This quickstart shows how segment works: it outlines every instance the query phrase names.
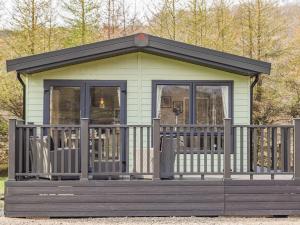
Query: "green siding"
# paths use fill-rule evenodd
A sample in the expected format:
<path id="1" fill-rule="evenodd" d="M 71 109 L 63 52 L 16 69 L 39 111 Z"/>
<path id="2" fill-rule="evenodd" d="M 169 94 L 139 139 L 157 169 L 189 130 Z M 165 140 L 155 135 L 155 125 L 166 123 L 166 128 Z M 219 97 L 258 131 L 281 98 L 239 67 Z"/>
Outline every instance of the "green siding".
<path id="1" fill-rule="evenodd" d="M 26 104 L 26 121 L 41 124 L 43 121 L 43 79 L 50 79 L 111 80 L 127 80 L 127 120 L 128 124 L 151 124 L 152 84 L 152 80 L 234 80 L 234 120 L 236 124 L 249 124 L 250 116 L 250 79 L 246 76 L 241 76 L 234 74 L 201 66 L 166 58 L 143 53 L 133 53 L 125 55 L 91 62 L 57 69 L 30 75 L 26 80 L 27 89 Z M 130 168 L 132 165 L 132 154 L 130 154 Z M 130 153 L 132 150 L 132 142 L 130 142 Z M 246 144 L 244 144 L 244 153 L 246 153 Z M 200 159 L 203 166 L 203 154 Z M 247 158 L 245 154 L 244 159 L 245 166 Z M 208 164 L 209 168 L 210 157 L 208 154 Z M 190 159 L 187 163 L 188 169 L 190 165 Z M 237 157 L 240 157 L 239 151 L 237 151 Z M 139 146 L 139 140 L 136 145 Z M 239 142 L 236 146 L 239 148 Z M 215 162 L 215 170 L 217 164 Z M 194 165 L 197 165 L 195 160 Z"/>
<path id="2" fill-rule="evenodd" d="M 61 68 L 35 74 L 29 75 L 26 80 L 27 89 L 26 98 L 26 121 L 38 124 L 42 123 L 43 119 L 43 79 L 50 79 L 110 80 L 127 80 L 127 120 L 128 124 L 151 124 L 151 99 L 152 95 L 151 90 L 152 80 L 234 80 L 234 117 L 235 123 L 241 124 L 248 124 L 250 116 L 250 79 L 246 76 L 241 76 L 234 74 L 201 66 L 166 58 L 143 53 L 133 53 L 125 55 Z"/>

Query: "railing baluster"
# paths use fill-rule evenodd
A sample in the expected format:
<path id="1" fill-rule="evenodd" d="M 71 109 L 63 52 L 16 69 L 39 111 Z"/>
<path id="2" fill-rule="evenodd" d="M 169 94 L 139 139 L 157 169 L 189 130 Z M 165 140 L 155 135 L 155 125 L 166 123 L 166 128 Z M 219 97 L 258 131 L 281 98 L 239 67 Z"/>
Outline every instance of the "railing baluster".
<path id="1" fill-rule="evenodd" d="M 280 166 L 281 172 L 284 172 L 284 166 L 285 156 L 284 158 L 285 154 L 285 129 L 283 127 L 280 129 L 281 141 L 280 156 Z"/>
<path id="2" fill-rule="evenodd" d="M 116 148 L 115 138 L 116 134 L 115 132 L 115 128 L 112 128 L 112 171 L 114 174 L 116 170 L 115 166 L 116 166 L 115 164 Z"/>
<path id="3" fill-rule="evenodd" d="M 136 173 L 136 127 L 133 127 L 133 173 Z"/>
<path id="4" fill-rule="evenodd" d="M 180 160 L 181 162 L 180 157 L 180 126 L 177 126 L 176 129 L 176 144 L 177 160 L 177 173 L 180 173 Z"/>
<path id="5" fill-rule="evenodd" d="M 232 139 L 233 155 L 233 172 L 237 172 L 237 150 L 236 145 L 237 147 L 236 143 L 237 139 L 237 129 L 238 128 L 234 127 L 232 129 L 232 135 L 233 135 Z"/>
<path id="6" fill-rule="evenodd" d="M 210 142 L 211 150 L 210 148 L 211 163 L 211 173 L 215 172 L 214 171 L 214 127 L 211 127 L 210 132 Z"/>
<path id="7" fill-rule="evenodd" d="M 124 130 L 126 131 L 125 144 L 125 148 L 126 162 L 125 161 L 126 165 L 126 172 L 129 173 L 129 146 L 130 128 L 128 127 Z"/>
<path id="8" fill-rule="evenodd" d="M 53 133 L 54 139 L 54 153 L 53 151 L 54 155 L 54 173 L 57 173 L 58 171 L 58 165 L 57 158 L 58 158 L 57 156 L 58 152 L 57 154 L 58 148 L 58 132 L 57 128 L 54 128 L 53 132 L 55 133 Z"/>
<path id="9" fill-rule="evenodd" d="M 257 150 L 258 152 L 257 143 L 257 132 L 256 128 L 253 128 L 253 169 L 256 174 L 257 172 Z"/>
<path id="10" fill-rule="evenodd" d="M 102 161 L 102 151 L 103 153 L 102 144 L 102 129 L 100 128 L 98 128 L 98 170 L 95 172 L 100 173 L 102 170 L 101 166 L 102 167 L 101 159 Z"/>
<path id="11" fill-rule="evenodd" d="M 22 173 L 23 171 L 23 139 L 24 141 L 23 136 L 23 128 L 19 127 L 21 128 L 16 129 L 18 130 L 18 135 L 19 143 L 18 147 L 19 161 L 19 165 L 18 170 L 19 168 L 19 173 Z"/>
<path id="12" fill-rule="evenodd" d="M 204 132 L 204 173 L 207 173 L 207 149 L 208 151 L 207 147 L 208 149 L 207 140 L 208 142 L 207 138 L 208 140 L 207 135 L 207 127 L 205 127 L 203 128 Z"/>
<path id="13" fill-rule="evenodd" d="M 273 146 L 273 152 L 274 150 L 273 154 L 274 158 L 273 157 L 274 165 L 274 172 L 277 172 L 277 159 L 278 155 L 277 152 L 278 154 L 277 149 L 277 128 L 275 127 L 273 131 L 274 131 L 273 144 L 272 142 Z"/>
<path id="14" fill-rule="evenodd" d="M 217 146 L 218 162 L 218 173 L 221 173 L 221 135 L 220 128 L 218 128 L 217 131 Z"/>
<path id="15" fill-rule="evenodd" d="M 264 171 L 264 128 L 263 128 L 261 129 L 260 130 L 260 165 L 261 163 L 260 168 L 260 172 L 263 173 Z"/>
<path id="16" fill-rule="evenodd" d="M 117 135 L 116 133 L 117 142 L 116 147 L 117 145 L 117 155 L 119 162 L 119 168 L 118 172 L 121 173 L 123 172 L 123 159 L 122 152 L 123 154 L 122 149 L 125 149 L 123 148 L 122 148 L 124 143 L 124 134 L 125 128 L 121 128 L 117 129 L 116 127 Z"/>
<path id="17" fill-rule="evenodd" d="M 140 127 L 140 173 L 143 173 L 144 172 L 143 167 L 144 167 L 143 163 L 143 159 L 144 155 L 142 154 L 144 154 L 143 147 L 143 127 Z"/>
<path id="18" fill-rule="evenodd" d="M 153 169 L 153 179 L 155 180 L 160 179 L 160 119 L 153 119 L 153 144 L 154 152 Z"/>
<path id="19" fill-rule="evenodd" d="M 52 172 L 51 165 L 52 167 L 51 162 L 51 151 L 50 153 L 51 149 L 51 128 L 47 128 L 47 173 L 49 174 Z"/>
<path id="20" fill-rule="evenodd" d="M 243 133 L 244 128 L 242 125 L 240 128 L 240 172 L 244 172 L 244 162 L 243 164 L 244 158 L 244 131 Z"/>
<path id="21" fill-rule="evenodd" d="M 105 161 L 105 171 L 106 173 L 109 172 L 109 150 L 110 146 L 109 144 L 110 130 L 111 129 L 107 128 L 105 130 L 105 141 L 104 145 L 106 154 Z"/>
<path id="22" fill-rule="evenodd" d="M 182 172 L 186 173 L 187 171 L 187 149 L 186 145 L 187 141 L 187 134 L 186 129 L 188 128 L 184 127 L 183 128 L 183 135 L 184 135 L 183 137 L 184 141 L 183 139 L 184 146 L 183 144 L 184 156 L 184 171 Z"/>
<path id="23" fill-rule="evenodd" d="M 194 129 L 192 126 L 190 129 L 190 150 L 191 148 L 190 155 L 191 153 L 190 158 L 190 172 L 193 173 L 194 171 L 194 156 L 193 158 L 194 154 Z"/>
<path id="24" fill-rule="evenodd" d="M 72 154 L 71 156 L 72 152 L 72 128 L 69 128 L 68 131 L 68 142 L 67 140 L 68 148 L 68 173 L 71 173 L 72 171 Z"/>
<path id="25" fill-rule="evenodd" d="M 201 132 L 200 127 L 197 131 L 197 172 L 200 173 L 201 169 L 201 157 L 199 156 L 201 156 L 200 152 L 201 154 Z"/>
<path id="26" fill-rule="evenodd" d="M 65 162 L 64 158 L 65 152 L 65 129 L 63 128 L 59 131 L 61 131 L 61 173 L 64 173 L 65 172 L 64 168 L 65 170 L 64 166 L 65 168 L 64 162 Z"/>
<path id="27" fill-rule="evenodd" d="M 270 144 L 271 134 L 269 126 L 267 129 L 267 172 L 270 173 L 271 169 L 272 160 L 271 159 L 271 151 Z"/>
<path id="28" fill-rule="evenodd" d="M 80 150 L 79 143 L 79 139 L 80 135 L 79 132 L 81 132 L 77 127 L 76 129 L 75 137 L 76 135 L 75 140 L 75 150 L 76 148 L 75 153 L 75 173 L 79 173 L 79 151 L 80 153 L 79 148 Z"/>
<path id="29" fill-rule="evenodd" d="M 9 136 L 8 134 L 9 141 L 9 145 L 8 160 L 9 164 L 8 173 L 8 179 L 11 180 L 15 180 L 16 176 L 15 166 L 16 160 L 16 119 L 10 119 L 9 122 Z"/>
<path id="30" fill-rule="evenodd" d="M 287 171 L 285 172 L 291 172 L 290 161 L 291 163 L 291 128 L 287 128 L 287 152 L 286 156 L 287 154 L 287 167 L 286 165 Z"/>
<path id="31" fill-rule="evenodd" d="M 251 147 L 252 145 L 251 140 L 252 142 L 251 134 L 252 132 L 250 127 L 247 127 L 247 172 L 250 172 L 251 170 L 251 164 L 250 166 L 251 162 L 250 164 L 251 160 Z"/>
<path id="32" fill-rule="evenodd" d="M 94 128 L 90 128 L 92 129 L 88 129 L 90 130 L 91 142 L 91 160 L 90 164 L 92 173 L 95 173 L 95 130 Z"/>
<path id="33" fill-rule="evenodd" d="M 150 127 L 147 126 L 147 173 L 150 173 Z"/>

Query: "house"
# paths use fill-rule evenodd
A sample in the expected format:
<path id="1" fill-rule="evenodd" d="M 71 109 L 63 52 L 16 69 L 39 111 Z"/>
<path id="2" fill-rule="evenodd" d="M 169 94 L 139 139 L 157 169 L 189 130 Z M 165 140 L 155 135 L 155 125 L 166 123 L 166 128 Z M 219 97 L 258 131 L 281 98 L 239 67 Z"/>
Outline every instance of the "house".
<path id="1" fill-rule="evenodd" d="M 9 161 L 9 179 L 6 183 L 5 202 L 5 215 L 12 217 L 43 216 L 54 217 L 115 216 L 167 216 L 266 215 L 300 215 L 298 190 L 300 171 L 300 144 L 296 137 L 300 134 L 300 120 L 295 119 L 294 125 L 251 125 L 251 118 L 253 89 L 261 74 L 269 74 L 272 66 L 268 63 L 140 33 L 134 35 L 7 61 L 7 71 L 15 71 L 24 89 L 24 121 L 10 120 Z"/>

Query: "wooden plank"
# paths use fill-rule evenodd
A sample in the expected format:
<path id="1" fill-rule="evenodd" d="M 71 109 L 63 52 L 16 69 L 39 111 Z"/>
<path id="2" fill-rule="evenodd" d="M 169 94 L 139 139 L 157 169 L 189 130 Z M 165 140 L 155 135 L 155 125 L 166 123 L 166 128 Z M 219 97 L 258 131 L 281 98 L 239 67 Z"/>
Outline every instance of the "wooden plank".
<path id="1" fill-rule="evenodd" d="M 180 195 L 188 193 L 207 194 L 213 193 L 216 194 L 224 193 L 224 188 L 216 186 L 186 186 L 182 187 L 178 186 L 151 186 L 125 187 L 127 186 L 121 187 L 74 187 L 63 186 L 59 187 L 34 187 L 36 188 L 30 187 L 23 187 L 22 189 L 18 187 L 10 187 L 8 191 L 8 195 L 26 195 L 49 194 L 78 194 L 82 195 L 101 194 L 105 193 L 124 194 L 124 193 L 129 194 L 163 194 Z"/>
<path id="2" fill-rule="evenodd" d="M 283 193 L 293 193 L 297 194 L 300 193 L 300 186 L 225 186 L 225 193 L 228 194 L 255 194 L 253 193 L 260 194 L 267 194 L 272 193 L 276 194 Z"/>
<path id="3" fill-rule="evenodd" d="M 115 211 L 121 211 L 125 210 L 130 211 L 143 211 L 150 210 L 148 211 L 157 210 L 167 211 L 176 210 L 188 211 L 193 210 L 193 211 L 200 210 L 223 210 L 223 203 L 182 203 L 178 204 L 170 203 L 149 203 L 145 204 L 135 203 L 100 203 L 102 204 L 88 202 L 88 203 L 75 204 L 71 203 L 40 204 L 6 204 L 6 211 L 16 211 L 29 212 L 33 211 L 40 212 L 46 211 L 50 212 L 54 212 L 65 211 L 65 212 L 72 211 L 106 211 L 109 209 Z"/>
<path id="4" fill-rule="evenodd" d="M 41 180 L 33 180 L 29 182 L 27 181 L 7 181 L 6 184 L 7 187 L 55 187 L 60 186 L 83 187 L 87 187 L 91 186 L 98 187 L 111 187 L 115 186 L 122 187 L 128 187 L 151 186 L 149 187 L 156 186 L 178 186 L 182 187 L 189 186 L 214 186 L 223 187 L 225 181 L 219 180 L 133 180 L 129 182 L 128 180 L 90 180 L 86 181 L 72 180 L 57 181 Z M 293 185 L 291 184 L 299 185 L 300 182 L 290 181 L 282 181 L 287 183 L 285 185 Z M 245 185 L 249 185 L 249 181 L 245 181 Z M 271 186 L 274 182 L 274 181 L 269 180 Z M 237 181 L 232 180 L 230 183 L 232 182 L 233 184 Z M 241 186 L 241 184 L 239 181 L 238 185 Z M 250 182 L 255 184 L 255 181 Z M 256 181 L 260 183 L 262 181 Z"/>
<path id="5" fill-rule="evenodd" d="M 82 212 L 80 211 L 71 211 L 67 212 L 63 211 L 59 212 L 51 212 L 47 211 L 43 212 L 20 212 L 22 211 L 14 212 L 10 212 L 5 211 L 5 216 L 10 217 L 67 217 L 65 218 L 72 217 L 80 217 L 78 218 L 85 217 L 145 217 L 164 216 L 168 217 L 173 216 L 214 216 L 223 215 L 223 210 L 218 210 L 213 209 L 211 210 L 201 210 L 195 211 L 197 210 L 182 211 L 178 210 L 166 211 L 159 211 L 155 210 L 151 211 L 126 211 L 128 210 L 120 211 L 87 211 Z"/>
<path id="6" fill-rule="evenodd" d="M 276 194 L 271 193 L 269 194 L 260 194 L 254 193 L 256 194 L 225 194 L 226 203 L 227 202 L 300 202 L 300 194 L 288 194 L 290 193 Z"/>
<path id="7" fill-rule="evenodd" d="M 300 208 L 300 202 L 264 202 L 258 201 L 256 202 L 236 202 L 232 203 L 226 202 L 226 210 L 299 210 Z"/>
<path id="8" fill-rule="evenodd" d="M 300 210 L 226 210 L 224 214 L 228 216 L 282 216 L 290 216 L 288 215 L 295 216 L 300 215 Z"/>
<path id="9" fill-rule="evenodd" d="M 85 203 L 89 202 L 94 203 L 190 203 L 188 202 L 195 203 L 220 203 L 224 201 L 224 194 L 217 194 L 197 195 L 193 194 L 177 195 L 153 194 L 146 194 L 148 195 L 140 194 L 117 194 L 119 195 L 106 193 L 103 194 L 95 195 L 31 195 L 20 195 L 10 196 L 6 198 L 5 202 L 8 204 L 16 204 L 20 203 L 23 204 L 46 203 Z"/>

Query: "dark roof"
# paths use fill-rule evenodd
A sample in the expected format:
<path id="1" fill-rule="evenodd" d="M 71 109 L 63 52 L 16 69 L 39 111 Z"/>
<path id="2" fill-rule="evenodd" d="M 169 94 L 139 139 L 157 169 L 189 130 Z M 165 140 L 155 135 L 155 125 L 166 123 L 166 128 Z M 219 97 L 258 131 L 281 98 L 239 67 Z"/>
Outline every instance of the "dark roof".
<path id="1" fill-rule="evenodd" d="M 143 52 L 166 57 L 218 69 L 243 75 L 247 75 L 251 76 L 263 73 L 270 74 L 271 64 L 269 63 L 218 51 L 179 42 L 142 33 L 133 35 L 84 45 L 35 55 L 19 58 L 11 60 L 7 60 L 7 71 L 15 71 L 29 74 L 80 63 L 135 52 Z"/>

